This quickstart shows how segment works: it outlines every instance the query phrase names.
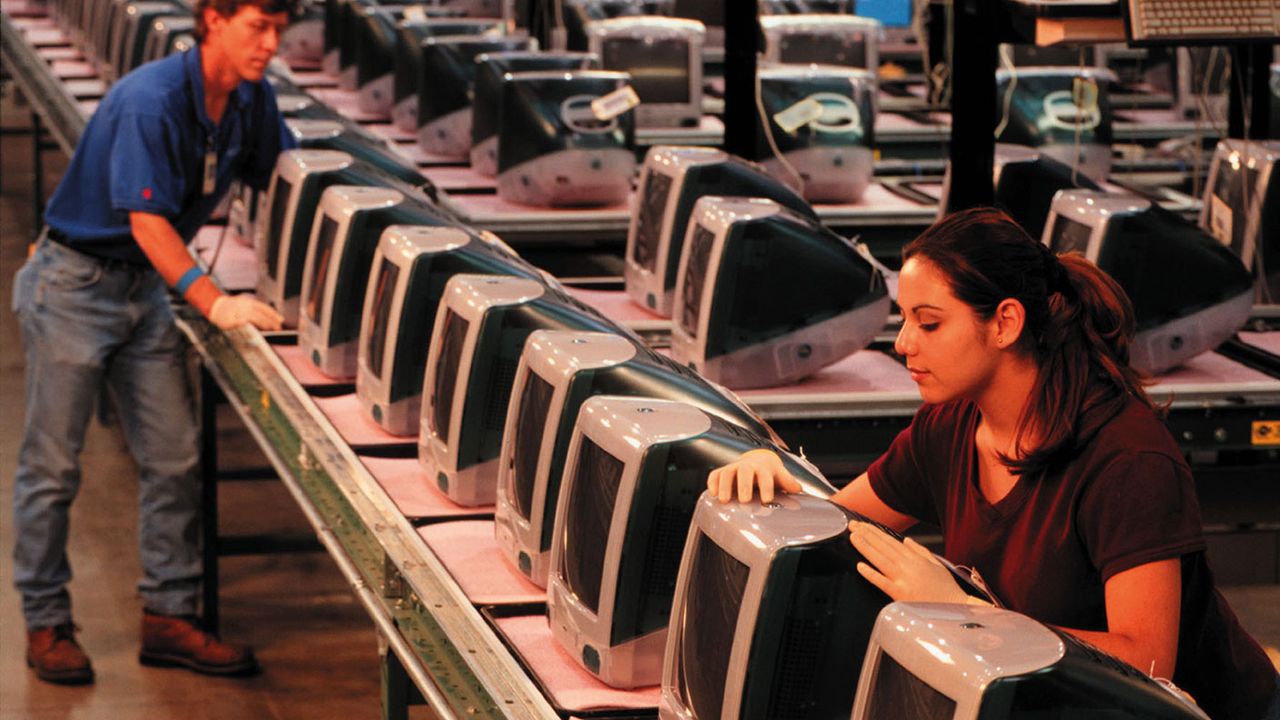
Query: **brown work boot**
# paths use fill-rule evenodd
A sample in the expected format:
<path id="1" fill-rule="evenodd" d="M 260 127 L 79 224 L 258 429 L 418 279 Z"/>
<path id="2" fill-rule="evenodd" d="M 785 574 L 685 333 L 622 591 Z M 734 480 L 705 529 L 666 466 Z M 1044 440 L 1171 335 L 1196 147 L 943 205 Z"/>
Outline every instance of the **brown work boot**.
<path id="1" fill-rule="evenodd" d="M 251 649 L 247 646 L 222 642 L 216 635 L 204 632 L 195 618 L 186 616 L 169 616 L 144 612 L 141 631 L 142 647 L 138 658 L 142 664 L 157 667 L 184 667 L 203 674 L 230 676 L 243 676 L 256 674 L 260 669 Z"/>
<path id="2" fill-rule="evenodd" d="M 94 673 L 89 659 L 74 637 L 77 628 L 69 622 L 54 626 L 28 630 L 27 665 L 35 670 L 37 677 L 50 683 L 73 685 L 93 683 Z"/>

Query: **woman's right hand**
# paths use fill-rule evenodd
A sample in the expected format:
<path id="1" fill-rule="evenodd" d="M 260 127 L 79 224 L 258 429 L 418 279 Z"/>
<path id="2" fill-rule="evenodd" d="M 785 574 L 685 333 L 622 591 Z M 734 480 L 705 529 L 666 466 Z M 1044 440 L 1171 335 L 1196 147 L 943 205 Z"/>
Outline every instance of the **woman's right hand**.
<path id="1" fill-rule="evenodd" d="M 776 490 L 788 493 L 798 493 L 802 490 L 800 482 L 786 470 L 780 457 L 771 450 L 761 448 L 746 452 L 733 462 L 710 472 L 707 484 L 708 490 L 723 503 L 728 503 L 736 492 L 738 500 L 743 503 L 750 502 L 757 487 L 762 504 L 772 502 Z"/>

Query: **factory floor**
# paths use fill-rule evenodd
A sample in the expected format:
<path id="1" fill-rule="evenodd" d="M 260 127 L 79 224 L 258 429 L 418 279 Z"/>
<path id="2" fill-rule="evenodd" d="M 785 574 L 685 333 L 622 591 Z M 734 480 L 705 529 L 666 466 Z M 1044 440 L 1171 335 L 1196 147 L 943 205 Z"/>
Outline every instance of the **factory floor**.
<path id="1" fill-rule="evenodd" d="M 183 671 L 142 667 L 136 660 L 141 604 L 134 587 L 139 574 L 136 525 L 136 486 L 133 465 L 117 428 L 93 421 L 83 456 L 83 488 L 73 508 L 70 553 L 74 574 L 71 586 L 80 641 L 94 661 L 98 682 L 86 687 L 60 687 L 41 682 L 24 665 L 24 628 L 17 594 L 12 588 L 11 550 L 14 542 L 10 508 L 17 452 L 22 430 L 23 362 L 18 326 L 8 306 L 13 277 L 35 232 L 31 138 L 12 133 L 27 126 L 28 114 L 6 97 L 0 118 L 0 212 L 0 326 L 0 460 L 0 720 L 135 719 L 379 718 L 377 636 L 329 558 L 321 552 L 223 558 L 221 569 L 221 613 L 224 638 L 252 642 L 266 671 L 253 679 L 208 678 Z M 305 534 L 307 524 L 283 488 L 273 482 L 223 484 L 219 493 L 222 534 L 291 530 Z M 1280 647 L 1280 585 L 1230 587 L 1225 591 L 1248 629 L 1266 645 Z M 226 464 L 251 466 L 264 464 L 248 435 L 225 415 L 220 438 Z M 44 194 L 51 192 L 67 162 L 57 150 L 45 152 Z M 432 717 L 427 709 L 414 707 L 413 718 Z"/>

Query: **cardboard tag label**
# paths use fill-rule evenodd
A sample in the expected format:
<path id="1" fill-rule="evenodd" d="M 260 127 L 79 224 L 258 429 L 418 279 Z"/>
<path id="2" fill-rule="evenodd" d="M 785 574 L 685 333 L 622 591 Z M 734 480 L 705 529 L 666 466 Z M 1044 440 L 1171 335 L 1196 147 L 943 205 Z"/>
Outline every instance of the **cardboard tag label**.
<path id="1" fill-rule="evenodd" d="M 406 5 L 403 10 L 403 16 L 405 21 L 418 22 L 422 22 L 428 20 L 424 7 L 421 5 Z"/>
<path id="2" fill-rule="evenodd" d="M 1233 213 L 1229 205 L 1216 195 L 1210 192 L 1209 225 L 1210 234 L 1222 244 L 1229 247 L 1232 243 L 1233 237 Z"/>
<path id="3" fill-rule="evenodd" d="M 640 99 L 632 87 L 628 85 L 591 101 L 591 109 L 596 118 L 602 121 L 609 121 L 619 116 L 640 104 Z"/>
<path id="4" fill-rule="evenodd" d="M 1073 78 L 1072 93 L 1072 101 L 1082 112 L 1089 113 L 1097 111 L 1098 107 L 1099 87 L 1096 81 L 1090 78 Z"/>
<path id="5" fill-rule="evenodd" d="M 204 163 L 203 184 L 202 194 L 209 195 L 213 194 L 216 188 L 217 174 L 217 154 L 212 150 L 208 150 L 205 155 Z"/>
<path id="6" fill-rule="evenodd" d="M 816 120 L 822 116 L 824 111 L 822 103 L 813 97 L 809 97 L 777 113 L 772 117 L 775 123 L 786 132 L 790 133 Z"/>

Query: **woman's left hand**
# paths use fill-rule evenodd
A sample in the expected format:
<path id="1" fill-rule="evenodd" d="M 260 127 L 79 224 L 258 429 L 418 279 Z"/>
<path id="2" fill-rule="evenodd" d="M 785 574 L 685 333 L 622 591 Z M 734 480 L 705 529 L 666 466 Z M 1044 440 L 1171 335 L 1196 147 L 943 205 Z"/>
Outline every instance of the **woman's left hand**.
<path id="1" fill-rule="evenodd" d="M 873 525 L 853 520 L 850 524 L 850 542 L 868 562 L 858 562 L 857 569 L 862 576 L 896 601 L 909 601 L 967 603 L 971 599 L 956 582 L 950 570 L 939 561 L 931 551 L 910 538 L 900 542 Z"/>

